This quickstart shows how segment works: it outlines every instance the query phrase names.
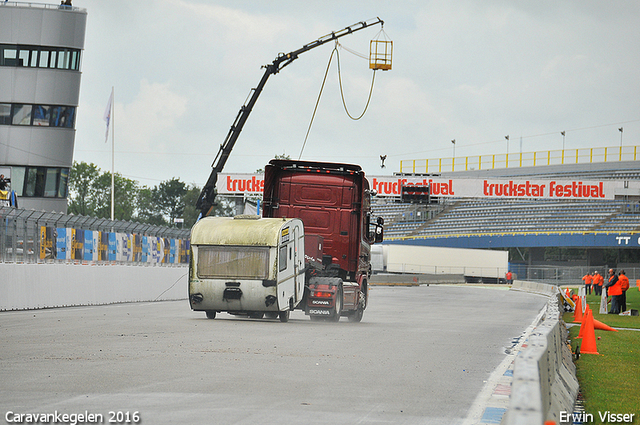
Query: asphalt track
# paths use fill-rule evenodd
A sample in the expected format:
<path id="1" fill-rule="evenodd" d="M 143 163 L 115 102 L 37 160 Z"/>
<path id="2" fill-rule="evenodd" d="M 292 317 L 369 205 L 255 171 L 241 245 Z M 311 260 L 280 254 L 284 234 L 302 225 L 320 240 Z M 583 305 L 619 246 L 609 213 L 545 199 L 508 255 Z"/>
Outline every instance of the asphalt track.
<path id="1" fill-rule="evenodd" d="M 505 349 L 528 328 L 546 302 L 546 297 L 496 287 L 487 289 L 463 285 L 433 286 L 371 288 L 370 302 L 361 323 L 350 323 L 344 318 L 338 323 L 312 322 L 300 311 L 293 312 L 288 323 L 240 318 L 222 313 L 214 320 L 206 319 L 204 313 L 191 311 L 186 301 L 127 304 L 0 313 L 0 410 L 4 423 L 16 423 L 17 414 L 85 414 L 102 415 L 101 421 L 84 423 L 136 423 L 147 424 L 461 424 L 491 373 L 506 358 Z"/>

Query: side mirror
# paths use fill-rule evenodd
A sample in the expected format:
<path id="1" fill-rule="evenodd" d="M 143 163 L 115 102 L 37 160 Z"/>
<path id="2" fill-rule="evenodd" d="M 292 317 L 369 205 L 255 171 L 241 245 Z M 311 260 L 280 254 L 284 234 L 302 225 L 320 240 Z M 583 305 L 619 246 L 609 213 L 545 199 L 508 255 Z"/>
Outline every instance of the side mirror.
<path id="1" fill-rule="evenodd" d="M 376 221 L 374 243 L 381 243 L 383 240 L 384 220 L 382 217 L 378 217 Z"/>

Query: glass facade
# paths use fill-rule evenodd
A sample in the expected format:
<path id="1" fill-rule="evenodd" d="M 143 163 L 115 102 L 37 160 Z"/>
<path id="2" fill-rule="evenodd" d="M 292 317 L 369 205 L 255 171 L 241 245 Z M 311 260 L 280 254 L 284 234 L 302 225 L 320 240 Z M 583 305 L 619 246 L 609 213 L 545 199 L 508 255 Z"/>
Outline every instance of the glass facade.
<path id="1" fill-rule="evenodd" d="M 68 188 L 69 169 L 57 167 L 23 166 L 12 166 L 11 181 L 10 188 L 15 191 L 18 197 L 67 198 Z"/>
<path id="2" fill-rule="evenodd" d="M 74 128 L 75 120 L 75 112 L 76 108 L 72 106 L 46 105 L 16 104 L 0 103 L 0 125 L 40 126 Z"/>
<path id="3" fill-rule="evenodd" d="M 80 49 L 74 49 L 40 46 L 0 44 L 0 66 L 25 67 L 62 69 L 67 70 L 79 71 L 80 67 Z"/>

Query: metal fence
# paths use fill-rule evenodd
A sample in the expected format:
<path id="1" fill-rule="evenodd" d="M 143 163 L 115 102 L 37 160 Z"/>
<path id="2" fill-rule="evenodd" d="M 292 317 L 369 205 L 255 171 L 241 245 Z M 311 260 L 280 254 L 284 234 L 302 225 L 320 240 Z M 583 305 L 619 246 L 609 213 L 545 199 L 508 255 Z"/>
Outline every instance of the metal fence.
<path id="1" fill-rule="evenodd" d="M 583 284 L 582 278 L 587 274 L 592 274 L 596 271 L 603 276 L 605 283 L 608 281 L 608 271 L 611 267 L 618 272 L 623 269 L 630 281 L 632 286 L 635 286 L 636 280 L 640 279 L 640 267 L 627 267 L 623 265 L 581 266 L 532 266 L 512 264 L 510 268 L 515 275 L 517 279 L 556 285 L 574 285 Z"/>
<path id="2" fill-rule="evenodd" d="M 189 264 L 189 230 L 158 226 L 132 222 L 71 215 L 53 212 L 18 209 L 10 207 L 0 207 L 0 263 L 47 263 L 51 262 L 74 263 L 97 263 L 155 265 L 172 265 Z"/>
<path id="3" fill-rule="evenodd" d="M 610 162 L 631 161 L 636 161 L 640 156 L 639 146 L 608 147 L 559 150 L 498 154 L 464 157 L 454 157 L 426 159 L 400 160 L 400 173 L 437 173 L 459 171 L 482 170 L 506 168 L 529 167 L 568 164 L 576 164 Z"/>

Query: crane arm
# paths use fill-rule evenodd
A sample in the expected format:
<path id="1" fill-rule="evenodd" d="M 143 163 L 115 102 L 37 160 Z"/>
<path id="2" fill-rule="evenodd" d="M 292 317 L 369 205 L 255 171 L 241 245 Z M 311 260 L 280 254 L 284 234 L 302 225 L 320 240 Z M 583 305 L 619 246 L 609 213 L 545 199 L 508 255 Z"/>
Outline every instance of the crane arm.
<path id="1" fill-rule="evenodd" d="M 215 191 L 218 175 L 223 169 L 244 125 L 267 81 L 270 76 L 277 73 L 283 68 L 293 62 L 300 54 L 331 41 L 376 24 L 385 24 L 379 17 L 374 20 L 358 22 L 339 31 L 330 33 L 287 54 L 279 54 L 272 63 L 264 66 L 265 71 L 258 85 L 252 91 L 248 99 L 237 114 L 236 118 L 218 152 L 212 165 L 212 171 L 199 196 L 195 207 L 200 210 L 200 217 L 208 216 L 215 202 Z"/>

